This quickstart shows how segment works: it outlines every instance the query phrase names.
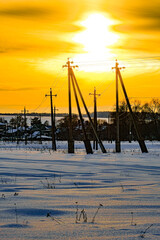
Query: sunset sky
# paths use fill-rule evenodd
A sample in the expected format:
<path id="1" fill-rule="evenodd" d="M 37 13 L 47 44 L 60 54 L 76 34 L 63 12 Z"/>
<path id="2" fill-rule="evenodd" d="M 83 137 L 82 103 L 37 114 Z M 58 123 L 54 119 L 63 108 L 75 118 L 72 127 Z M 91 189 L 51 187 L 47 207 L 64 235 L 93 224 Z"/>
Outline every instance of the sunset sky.
<path id="1" fill-rule="evenodd" d="M 45 94 L 49 93 L 50 86 L 53 88 L 53 94 L 57 94 L 57 97 L 53 99 L 56 106 L 60 112 L 68 112 L 67 69 L 61 68 L 66 62 L 68 57 L 72 59 L 80 68 L 74 71 L 90 112 L 93 112 L 93 97 L 88 95 L 96 86 L 97 92 L 102 95 L 98 98 L 98 111 L 106 111 L 112 109 L 115 103 L 115 72 L 111 69 L 115 64 L 115 60 L 118 59 L 120 65 L 126 67 L 122 74 L 129 97 L 143 102 L 152 100 L 148 97 L 160 97 L 160 10 L 160 0 L 147 1 L 111 0 L 60 0 L 56 1 L 52 0 L 0 0 L 0 67 L 1 71 L 0 92 L 0 112 L 21 112 L 24 106 L 31 112 L 49 112 L 49 98 L 45 98 Z M 120 100 L 124 99 L 121 89 L 120 91 Z M 75 102 L 73 101 L 74 113 L 75 111 Z"/>

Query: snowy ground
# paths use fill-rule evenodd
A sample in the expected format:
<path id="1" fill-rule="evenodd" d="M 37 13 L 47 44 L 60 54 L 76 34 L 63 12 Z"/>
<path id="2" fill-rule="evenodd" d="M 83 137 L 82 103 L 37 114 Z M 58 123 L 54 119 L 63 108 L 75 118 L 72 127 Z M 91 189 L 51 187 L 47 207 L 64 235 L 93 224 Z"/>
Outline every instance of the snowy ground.
<path id="1" fill-rule="evenodd" d="M 142 154 L 137 143 L 122 143 L 122 153 L 118 154 L 114 153 L 114 144 L 104 143 L 108 153 L 102 154 L 100 150 L 96 151 L 93 155 L 86 155 L 83 144 L 76 141 L 76 154 L 67 154 L 66 142 L 57 142 L 57 153 L 50 150 L 51 144 L 46 142 L 42 144 L 33 143 L 28 145 L 12 143 L 4 143 L 0 142 L 0 239 L 2 240 L 13 239 L 11 240 L 35 239 L 39 240 L 56 239 L 60 240 L 67 239 L 94 239 L 120 239 L 124 240 L 139 239 L 160 239 L 160 142 L 147 142 L 149 153 Z M 100 206 L 97 215 L 93 218 L 98 208 Z M 80 212 L 84 209 L 84 217 Z M 87 222 L 85 222 L 85 215 L 87 215 Z M 79 222 L 80 213 L 81 217 Z"/>

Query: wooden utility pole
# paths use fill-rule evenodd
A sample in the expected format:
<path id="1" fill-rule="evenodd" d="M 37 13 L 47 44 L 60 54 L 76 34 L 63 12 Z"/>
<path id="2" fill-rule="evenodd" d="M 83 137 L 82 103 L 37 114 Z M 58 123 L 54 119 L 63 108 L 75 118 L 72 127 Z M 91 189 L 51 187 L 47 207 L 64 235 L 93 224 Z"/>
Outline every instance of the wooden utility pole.
<path id="1" fill-rule="evenodd" d="M 44 95 L 47 96 L 45 97 L 50 96 L 50 100 L 51 110 L 51 119 L 52 133 L 52 148 L 55 152 L 56 151 L 56 147 L 55 134 L 55 126 L 53 114 L 53 104 L 52 97 L 55 96 L 55 97 L 58 95 L 53 95 L 52 92 L 52 88 L 50 88 L 50 95 Z"/>
<path id="2" fill-rule="evenodd" d="M 99 96 L 102 94 L 96 94 L 96 88 L 94 88 L 94 93 L 92 94 L 93 93 L 89 93 L 89 95 L 93 95 L 94 97 L 94 125 L 96 132 L 97 130 L 97 97 L 95 96 Z M 96 138 L 95 137 L 94 135 L 93 145 L 93 149 L 99 150 L 98 149 L 98 142 Z"/>
<path id="3" fill-rule="evenodd" d="M 118 71 L 119 69 L 117 59 L 116 62 L 115 67 L 111 68 L 114 69 L 115 69 L 116 75 L 116 138 L 115 145 L 115 149 L 117 153 L 120 152 L 121 152 L 120 137 L 119 121 L 119 100 L 118 85 Z"/>
<path id="4" fill-rule="evenodd" d="M 121 74 L 120 70 L 126 68 L 124 67 L 118 67 L 119 65 L 116 59 L 116 63 L 115 67 L 111 68 L 116 70 L 116 123 L 117 127 L 116 142 L 116 152 L 120 152 L 121 151 L 120 146 L 119 128 L 119 114 L 118 91 L 118 79 L 119 77 L 120 81 L 123 91 L 128 107 L 130 112 L 131 118 L 132 119 L 135 130 L 137 136 L 137 140 L 140 146 L 142 152 L 145 153 L 143 152 L 147 153 L 148 151 L 144 141 L 141 136 L 140 131 L 139 129 L 133 113 L 129 99 L 124 84 Z"/>
<path id="5" fill-rule="evenodd" d="M 41 114 L 39 114 L 40 124 L 40 144 L 42 144 L 42 136 L 41 138 L 42 134 L 42 129 L 41 118 Z"/>
<path id="6" fill-rule="evenodd" d="M 72 62 L 70 62 L 68 58 L 67 64 L 62 67 L 67 67 L 68 69 L 68 87 L 69 105 L 69 129 L 68 148 L 68 153 L 74 153 L 74 145 L 72 129 L 72 121 L 71 96 L 71 82 L 73 86 L 73 89 L 76 101 L 77 107 L 79 114 L 80 120 L 82 125 L 82 129 L 84 134 L 84 142 L 87 154 L 89 153 L 93 153 L 89 139 L 87 137 L 86 130 L 85 132 L 85 127 L 83 121 L 82 113 L 81 112 L 79 103 L 78 98 L 77 92 L 78 92 L 81 100 L 85 109 L 90 122 L 91 126 L 93 130 L 97 140 L 103 153 L 106 153 L 106 151 L 101 141 L 98 136 L 91 118 L 88 110 L 81 92 L 77 81 L 73 71 L 73 68 L 79 67 L 76 65 L 77 66 L 70 65 L 74 63 Z"/>
<path id="7" fill-rule="evenodd" d="M 19 144 L 18 133 L 18 113 L 16 117 L 17 117 L 17 126 L 16 124 L 17 130 L 17 134 L 16 132 L 17 140 L 17 144 Z"/>
<path id="8" fill-rule="evenodd" d="M 77 67 L 75 66 L 70 65 L 74 63 L 70 61 L 68 57 L 68 62 L 67 60 L 66 65 L 63 65 L 63 67 L 67 67 L 68 69 L 68 93 L 69 109 L 69 118 L 68 127 L 69 131 L 68 142 L 68 153 L 74 153 L 74 142 L 73 137 L 72 122 L 72 113 L 71 98 L 71 76 L 72 72 L 71 72 L 73 67 Z"/>
<path id="9" fill-rule="evenodd" d="M 26 107 L 23 108 L 25 109 L 21 111 L 24 115 L 24 126 L 25 132 L 24 130 L 25 136 L 25 145 L 27 145 L 27 135 L 26 137 L 27 130 L 26 132 L 27 127 L 27 123 L 26 114 L 28 111 L 27 112 Z"/>
<path id="10" fill-rule="evenodd" d="M 130 113 L 132 121 L 133 121 L 133 123 L 137 137 L 137 140 L 140 146 L 142 153 L 148 153 L 148 151 L 144 141 L 141 136 L 139 128 L 137 123 L 135 119 L 135 117 L 133 113 L 129 99 L 126 91 L 122 77 L 120 72 L 120 68 L 118 68 L 118 74 L 121 84 L 125 97 Z"/>

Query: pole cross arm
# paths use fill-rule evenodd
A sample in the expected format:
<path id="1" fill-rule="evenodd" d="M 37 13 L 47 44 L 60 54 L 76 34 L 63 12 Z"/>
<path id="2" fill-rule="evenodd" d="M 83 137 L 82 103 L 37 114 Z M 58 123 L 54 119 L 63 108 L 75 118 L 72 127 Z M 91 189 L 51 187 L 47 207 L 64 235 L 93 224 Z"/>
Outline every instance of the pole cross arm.
<path id="1" fill-rule="evenodd" d="M 46 93 L 45 97 L 50 96 L 58 97 L 57 96 L 57 94 L 53 95 L 47 95 Z"/>

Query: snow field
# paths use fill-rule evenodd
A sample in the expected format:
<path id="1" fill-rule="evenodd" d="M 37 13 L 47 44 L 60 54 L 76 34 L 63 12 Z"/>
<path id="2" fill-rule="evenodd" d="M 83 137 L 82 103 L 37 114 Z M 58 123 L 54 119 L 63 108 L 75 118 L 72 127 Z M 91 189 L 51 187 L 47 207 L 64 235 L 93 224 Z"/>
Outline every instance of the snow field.
<path id="1" fill-rule="evenodd" d="M 51 144 L 46 142 L 42 144 L 33 143 L 26 146 L 23 142 L 18 146 L 14 143 L 0 143 L 0 229 L 0 239 L 5 240 L 11 239 L 15 240 L 50 239 L 113 239 L 124 239 L 128 240 L 135 239 L 160 239 L 160 142 L 147 142 L 149 154 L 142 154 L 137 143 L 122 143 L 122 153 L 118 154 L 114 153 L 114 143 L 104 143 L 108 153 L 102 154 L 100 150 L 96 151 L 93 155 L 86 155 L 82 142 L 76 142 L 76 154 L 67 154 L 67 146 L 66 142 L 57 142 L 58 151 L 54 152 L 50 150 Z M 84 209 L 87 216 L 87 222 L 84 222 L 83 215 L 76 224 L 76 216 L 80 217 L 81 211 Z M 95 218 L 94 224 L 92 222 L 93 218 L 98 208 L 99 204 L 102 204 Z"/>

